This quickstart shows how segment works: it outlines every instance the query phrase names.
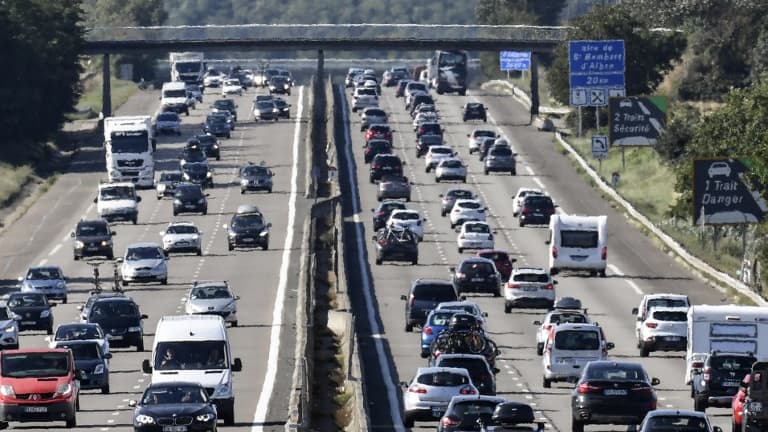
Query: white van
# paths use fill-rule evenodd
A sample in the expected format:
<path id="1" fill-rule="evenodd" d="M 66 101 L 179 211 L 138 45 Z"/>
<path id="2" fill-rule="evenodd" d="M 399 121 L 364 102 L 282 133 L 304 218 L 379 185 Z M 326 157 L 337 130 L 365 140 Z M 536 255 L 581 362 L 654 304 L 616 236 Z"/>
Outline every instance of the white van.
<path id="1" fill-rule="evenodd" d="M 151 359 L 145 359 L 142 364 L 143 371 L 152 375 L 152 383 L 158 383 L 178 381 L 199 383 L 204 387 L 216 406 L 219 418 L 223 419 L 225 425 L 234 425 L 234 398 L 232 372 L 242 371 L 242 364 L 239 358 L 233 359 L 224 321 L 219 315 L 183 315 L 181 316 L 164 316 L 159 320 L 155 333 Z"/>
<path id="2" fill-rule="evenodd" d="M 607 351 L 614 348 L 614 343 L 606 342 L 602 329 L 596 324 L 592 323 L 584 324 L 564 323 L 556 326 L 545 343 L 542 362 L 543 370 L 543 388 L 550 388 L 552 382 L 561 381 L 575 381 L 580 377 L 584 368 L 589 361 L 603 360 L 607 358 Z"/>
<path id="3" fill-rule="evenodd" d="M 549 262 L 550 273 L 553 275 L 562 270 L 576 270 L 589 271 L 592 276 L 598 275 L 605 277 L 607 258 L 607 216 L 581 216 L 557 214 L 551 216 L 549 227 L 550 236 L 546 243 L 550 245 Z"/>
<path id="4" fill-rule="evenodd" d="M 175 112 L 179 114 L 184 113 L 188 116 L 189 114 L 189 93 L 184 82 L 180 81 L 173 82 L 167 82 L 162 85 L 161 96 L 161 111 L 168 111 Z"/>

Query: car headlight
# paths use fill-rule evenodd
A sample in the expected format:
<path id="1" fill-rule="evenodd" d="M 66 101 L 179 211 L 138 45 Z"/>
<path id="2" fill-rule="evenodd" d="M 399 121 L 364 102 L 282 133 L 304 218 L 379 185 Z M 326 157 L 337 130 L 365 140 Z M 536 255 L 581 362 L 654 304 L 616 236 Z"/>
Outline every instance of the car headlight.
<path id="1" fill-rule="evenodd" d="M 59 396 L 67 396 L 72 393 L 73 389 L 72 385 L 68 383 L 58 384 L 54 397 Z"/>
<path id="2" fill-rule="evenodd" d="M 198 204 L 204 204 L 205 202 L 205 198 L 202 198 L 198 200 Z"/>
<path id="3" fill-rule="evenodd" d="M 212 178 L 212 174 L 210 171 L 206 173 L 206 177 L 210 178 L 211 176 Z"/>
<path id="4" fill-rule="evenodd" d="M 230 383 L 223 383 L 217 387 L 213 395 L 212 396 L 213 399 L 220 398 L 224 398 L 228 396 L 231 392 L 231 390 Z"/>
<path id="5" fill-rule="evenodd" d="M 12 325 L 4 329 L 4 332 L 11 333 L 15 332 L 16 331 L 16 327 Z"/>
<path id="6" fill-rule="evenodd" d="M 264 237 L 268 235 L 269 234 L 269 230 L 265 229 L 266 230 L 262 230 L 259 235 L 260 237 Z"/>
<path id="7" fill-rule="evenodd" d="M 75 243 L 75 247 L 78 248 L 82 248 L 84 247 L 84 243 L 82 241 L 78 240 L 76 240 Z"/>
<path id="8" fill-rule="evenodd" d="M 247 179 L 241 179 L 240 184 L 243 186 L 247 186 L 249 182 Z"/>
<path id="9" fill-rule="evenodd" d="M 110 240 L 104 240 L 101 242 L 101 246 L 107 246 L 111 245 L 112 241 Z M 62 281 L 61 283 L 62 285 L 58 287 L 63 287 L 63 283 Z"/>
<path id="10" fill-rule="evenodd" d="M 4 396 L 10 397 L 14 397 L 16 395 L 12 386 L 8 384 L 3 384 L 5 385 L 0 385 L 0 393 Z"/>
<path id="11" fill-rule="evenodd" d="M 233 231 L 228 231 L 228 236 L 231 238 L 235 238 L 237 235 L 237 233 Z"/>
<path id="12" fill-rule="evenodd" d="M 157 185 L 157 190 L 160 192 L 164 192 L 166 189 L 166 185 L 161 183 Z"/>
<path id="13" fill-rule="evenodd" d="M 211 413 L 206 413 L 204 414 L 203 414 L 196 416 L 196 420 L 199 422 L 208 422 L 214 419 L 216 417 Z"/>
<path id="14" fill-rule="evenodd" d="M 104 365 L 102 364 L 98 364 L 95 368 L 93 372 L 93 374 L 103 374 L 104 372 Z"/>
<path id="15" fill-rule="evenodd" d="M 174 199 L 174 204 L 177 205 L 181 205 L 183 204 L 181 200 L 179 199 Z"/>
<path id="16" fill-rule="evenodd" d="M 46 318 L 50 316 L 50 310 L 46 310 L 48 309 L 44 310 L 40 313 L 40 318 Z"/>
<path id="17" fill-rule="evenodd" d="M 279 109 L 275 108 L 271 111 L 273 111 L 273 113 L 279 113 Z"/>
<path id="18" fill-rule="evenodd" d="M 65 287 L 65 283 L 62 281 L 60 281 L 56 283 L 56 287 L 61 289 Z"/>
<path id="19" fill-rule="evenodd" d="M 142 414 L 140 414 L 135 417 L 135 422 L 138 424 L 154 424 L 155 422 L 154 418 L 150 416 Z"/>
<path id="20" fill-rule="evenodd" d="M 140 326 L 132 326 L 127 328 L 127 332 L 139 332 L 142 330 Z"/>
<path id="21" fill-rule="evenodd" d="M 289 88 L 289 84 L 284 84 L 284 89 L 288 89 Z"/>
<path id="22" fill-rule="evenodd" d="M 213 149 L 217 149 L 219 148 L 218 144 L 213 144 Z"/>

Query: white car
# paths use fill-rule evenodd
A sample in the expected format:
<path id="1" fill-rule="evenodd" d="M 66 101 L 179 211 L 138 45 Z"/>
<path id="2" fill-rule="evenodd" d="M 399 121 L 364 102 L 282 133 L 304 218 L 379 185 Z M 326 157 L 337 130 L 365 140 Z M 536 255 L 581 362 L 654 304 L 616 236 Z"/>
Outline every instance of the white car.
<path id="1" fill-rule="evenodd" d="M 136 243 L 128 246 L 125 253 L 121 267 L 122 285 L 127 286 L 131 283 L 157 281 L 163 285 L 167 285 L 168 273 L 167 262 L 167 258 L 160 245 L 155 243 Z"/>
<path id="2" fill-rule="evenodd" d="M 363 109 L 361 116 L 361 131 L 365 131 L 368 126 L 375 124 L 388 124 L 388 117 L 385 111 L 380 108 L 376 107 L 370 107 Z"/>
<path id="3" fill-rule="evenodd" d="M 476 221 L 469 221 L 463 223 L 461 227 L 457 229 L 457 247 L 459 254 L 465 250 L 470 249 L 476 250 L 481 249 L 494 249 L 495 245 L 494 236 L 495 232 L 492 231 L 490 227 L 486 222 Z"/>
<path id="4" fill-rule="evenodd" d="M 464 368 L 442 367 L 426 367 L 417 369 L 416 375 L 410 383 L 403 382 L 403 425 L 408 428 L 413 428 L 416 421 L 427 421 L 431 422 L 438 421 L 446 411 L 452 399 L 464 395 L 478 395 L 479 391 L 473 384 L 468 371 Z"/>
<path id="5" fill-rule="evenodd" d="M 439 162 L 444 159 L 453 158 L 456 154 L 452 148 L 448 146 L 441 145 L 439 146 L 430 146 L 425 156 L 425 172 L 428 173 L 433 169 L 436 168 Z"/>
<path id="6" fill-rule="evenodd" d="M 690 301 L 687 295 L 682 294 L 662 293 L 645 294 L 637 307 L 632 309 L 632 314 L 634 317 L 636 337 L 639 341 L 641 337 L 640 332 L 642 326 L 651 308 L 667 307 L 680 308 L 686 308 L 690 307 Z"/>
<path id="7" fill-rule="evenodd" d="M 468 145 L 469 153 L 472 154 L 480 150 L 481 139 L 485 139 L 487 137 L 493 138 L 497 138 L 498 134 L 493 130 L 487 129 L 477 128 L 479 129 L 474 129 L 471 133 L 467 135 L 468 139 Z"/>
<path id="8" fill-rule="evenodd" d="M 404 93 L 405 98 L 407 101 L 409 97 L 416 93 L 429 94 L 428 88 L 426 83 L 415 81 L 410 81 L 406 86 Z"/>
<path id="9" fill-rule="evenodd" d="M 379 102 L 377 97 L 369 95 L 361 95 L 354 100 L 352 108 L 352 112 L 357 112 L 366 108 L 373 107 L 379 107 Z"/>
<path id="10" fill-rule="evenodd" d="M 457 199 L 455 202 L 449 215 L 450 223 L 452 228 L 462 224 L 467 221 L 486 221 L 486 208 L 479 200 L 473 199 Z"/>
<path id="11" fill-rule="evenodd" d="M 225 96 L 235 94 L 242 97 L 243 92 L 242 85 L 238 79 L 228 79 L 223 82 L 222 89 L 222 96 Z"/>
<path id="12" fill-rule="evenodd" d="M 652 307 L 646 315 L 645 320 L 641 323 L 639 333 L 638 344 L 639 352 L 641 357 L 648 357 L 649 353 L 655 351 L 685 351 L 687 346 L 687 315 L 688 307 Z"/>
<path id="13" fill-rule="evenodd" d="M 438 164 L 435 170 L 435 181 L 438 183 L 447 180 L 459 180 L 466 184 L 467 171 L 466 167 L 460 159 L 456 158 L 449 158 L 447 159 L 442 159 Z"/>
<path id="14" fill-rule="evenodd" d="M 415 210 L 407 209 L 402 210 L 398 209 L 399 210 L 393 210 L 386 224 L 388 228 L 395 226 L 403 227 L 403 228 L 407 226 L 417 237 L 419 241 L 422 241 L 424 237 L 424 227 L 423 223 L 427 219 L 422 218 L 419 212 Z"/>
<path id="15" fill-rule="evenodd" d="M 536 333 L 536 350 L 538 355 L 542 355 L 545 343 L 549 339 L 550 334 L 557 325 L 566 323 L 583 324 L 589 323 L 590 321 L 586 311 L 571 309 L 554 309 L 547 314 L 543 321 L 534 320 L 533 324 L 538 326 Z"/>
<path id="16" fill-rule="evenodd" d="M 413 131 L 417 131 L 419 126 L 423 123 L 427 122 L 432 123 L 439 121 L 439 117 L 437 113 L 428 111 L 426 112 L 422 112 L 415 115 L 413 122 Z"/>
<path id="17" fill-rule="evenodd" d="M 515 267 L 507 283 L 504 291 L 505 299 L 504 313 L 510 313 L 513 307 L 517 307 L 552 308 L 555 300 L 555 285 L 557 282 L 552 280 L 552 278 L 548 271 L 543 268 L 529 267 Z"/>
<path id="18" fill-rule="evenodd" d="M 221 85 L 223 77 L 219 72 L 208 72 L 204 77 L 203 83 L 205 87 L 218 87 Z"/>
<path id="19" fill-rule="evenodd" d="M 202 232 L 191 222 L 171 222 L 164 231 L 159 233 L 162 237 L 163 252 L 168 255 L 172 252 L 193 252 L 200 256 L 202 255 Z"/>
<path id="20" fill-rule="evenodd" d="M 485 318 L 488 316 L 488 313 L 482 311 L 478 304 L 470 301 L 452 301 L 450 302 L 442 302 L 433 310 L 457 310 L 471 314 L 476 317 L 484 330 L 487 330 L 487 322 Z"/>
<path id="21" fill-rule="evenodd" d="M 524 187 L 520 187 L 517 192 L 512 199 L 513 200 L 512 205 L 513 216 L 517 217 L 521 209 L 524 198 L 528 195 L 545 195 L 540 189 Z"/>
<path id="22" fill-rule="evenodd" d="M 225 322 L 230 323 L 233 327 L 237 327 L 238 323 L 237 310 L 237 301 L 239 297 L 234 295 L 227 281 L 215 282 L 195 282 L 188 294 L 185 301 L 185 313 L 189 315 L 196 314 L 211 314 L 221 316 Z"/>

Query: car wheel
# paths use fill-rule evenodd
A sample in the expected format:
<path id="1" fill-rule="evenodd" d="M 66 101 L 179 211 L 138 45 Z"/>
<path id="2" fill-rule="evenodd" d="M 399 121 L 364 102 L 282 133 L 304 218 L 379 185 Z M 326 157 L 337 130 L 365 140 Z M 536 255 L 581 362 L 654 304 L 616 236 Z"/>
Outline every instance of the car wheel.
<path id="1" fill-rule="evenodd" d="M 377 201 L 380 202 L 382 201 L 382 197 L 379 195 L 377 195 Z"/>
<path id="2" fill-rule="evenodd" d="M 584 432 L 584 422 L 583 424 L 580 420 L 572 419 L 572 426 L 571 431 L 574 432 Z"/>
<path id="3" fill-rule="evenodd" d="M 543 355 L 544 344 L 542 343 L 537 343 L 537 346 L 536 351 L 539 356 Z"/>
<path id="4" fill-rule="evenodd" d="M 197 256 L 202 256 L 202 249 L 198 249 L 196 252 Z"/>
<path id="5" fill-rule="evenodd" d="M 270 189 L 267 189 L 267 193 L 271 194 L 272 192 L 272 188 L 268 188 Z"/>
<path id="6" fill-rule="evenodd" d="M 459 254 L 463 253 L 464 249 L 460 247 L 458 248 L 458 252 Z"/>
<path id="7" fill-rule="evenodd" d="M 121 282 L 123 286 L 129 286 L 130 284 L 130 282 L 126 280 L 122 280 Z"/>
<path id="8" fill-rule="evenodd" d="M 173 215 L 174 217 L 178 215 L 178 213 L 175 209 L 173 212 Z"/>
<path id="9" fill-rule="evenodd" d="M 167 277 L 165 278 L 160 281 L 161 285 L 167 285 Z"/>
<path id="10" fill-rule="evenodd" d="M 68 297 L 66 296 L 62 299 L 62 303 L 65 304 L 69 303 L 68 302 Z"/>
<path id="11" fill-rule="evenodd" d="M 137 218 L 133 218 L 132 220 L 132 224 L 135 225 L 137 224 Z"/>
<path id="12" fill-rule="evenodd" d="M 229 139 L 231 138 L 231 134 L 229 133 L 227 133 L 226 138 Z"/>
<path id="13" fill-rule="evenodd" d="M 238 325 L 238 321 L 232 321 L 231 324 L 232 327 L 237 327 Z"/>
<path id="14" fill-rule="evenodd" d="M 76 427 L 77 425 L 76 416 L 72 416 L 71 418 L 67 418 L 65 422 L 66 424 L 66 428 L 71 429 Z"/>
<path id="15" fill-rule="evenodd" d="M 544 388 L 551 388 L 551 380 L 547 379 L 548 378 L 543 378 L 542 384 Z"/>
<path id="16" fill-rule="evenodd" d="M 525 222 L 521 219 L 519 219 L 519 227 L 523 227 L 525 226 Z"/>
<path id="17" fill-rule="evenodd" d="M 440 183 L 441 180 L 440 177 L 435 177 L 435 181 L 436 183 Z"/>
<path id="18" fill-rule="evenodd" d="M 640 357 L 642 357 L 644 358 L 649 356 L 649 351 L 645 344 L 641 344 L 639 352 Z"/>
<path id="19" fill-rule="evenodd" d="M 384 261 L 380 258 L 378 256 L 375 260 L 375 264 L 377 265 L 381 265 L 383 262 Z"/>
<path id="20" fill-rule="evenodd" d="M 599 277 L 604 278 L 606 277 L 606 271 L 604 270 L 602 270 L 598 272 Z"/>
<path id="21" fill-rule="evenodd" d="M 694 410 L 697 411 L 701 412 L 705 412 L 707 407 L 707 400 L 704 398 L 698 397 L 694 397 Z"/>
<path id="22" fill-rule="evenodd" d="M 240 195 L 245 194 L 246 190 L 242 188 L 241 188 L 240 192 L 242 194 Z"/>
<path id="23" fill-rule="evenodd" d="M 106 257 L 107 260 L 114 260 L 114 257 L 113 252 L 111 252 L 107 254 Z"/>
<path id="24" fill-rule="evenodd" d="M 77 255 L 73 255 L 73 259 L 76 261 L 80 260 L 80 257 Z"/>
<path id="25" fill-rule="evenodd" d="M 221 160 L 221 156 L 219 155 L 217 155 L 216 158 L 217 161 L 220 161 Z"/>
<path id="26" fill-rule="evenodd" d="M 425 168 L 425 173 L 429 173 L 430 171 L 430 167 L 428 166 L 426 167 Z"/>
<path id="27" fill-rule="evenodd" d="M 413 428 L 415 423 L 415 421 L 413 417 L 406 414 L 403 418 L 403 423 L 406 428 Z"/>
<path id="28" fill-rule="evenodd" d="M 228 251 L 232 251 L 234 248 L 232 244 L 228 244 Z"/>
<path id="29" fill-rule="evenodd" d="M 202 215 L 207 215 L 207 209 L 205 209 L 202 211 Z"/>
<path id="30" fill-rule="evenodd" d="M 487 175 L 489 174 L 489 171 L 486 167 L 486 169 L 484 169 L 484 174 Z"/>
<path id="31" fill-rule="evenodd" d="M 416 259 L 411 260 L 411 264 L 413 265 L 417 265 L 418 263 L 418 258 L 414 258 Z"/>
<path id="32" fill-rule="evenodd" d="M 409 323 L 406 323 L 405 328 L 405 332 L 412 332 L 413 330 L 413 325 Z"/>
<path id="33" fill-rule="evenodd" d="M 262 245 L 262 250 L 268 250 L 269 248 L 269 243 L 267 242 Z"/>
<path id="34" fill-rule="evenodd" d="M 507 314 L 511 313 L 512 309 L 511 305 L 509 305 L 505 304 L 504 308 L 504 312 Z"/>
<path id="35" fill-rule="evenodd" d="M 46 334 L 48 335 L 52 335 L 53 333 L 53 327 L 52 325 L 50 326 L 46 329 Z"/>
<path id="36" fill-rule="evenodd" d="M 497 291 L 493 293 L 493 297 L 496 298 L 497 298 L 501 296 L 501 292 L 502 291 L 498 290 Z"/>
<path id="37" fill-rule="evenodd" d="M 467 182 L 466 177 L 463 177 L 462 179 L 462 183 L 466 183 Z"/>
<path id="38" fill-rule="evenodd" d="M 101 388 L 101 393 L 104 394 L 109 394 L 110 392 L 110 386 L 108 385 L 105 386 Z"/>
<path id="39" fill-rule="evenodd" d="M 161 195 L 157 195 L 156 197 L 159 202 L 160 199 L 161 201 L 163 197 Z"/>

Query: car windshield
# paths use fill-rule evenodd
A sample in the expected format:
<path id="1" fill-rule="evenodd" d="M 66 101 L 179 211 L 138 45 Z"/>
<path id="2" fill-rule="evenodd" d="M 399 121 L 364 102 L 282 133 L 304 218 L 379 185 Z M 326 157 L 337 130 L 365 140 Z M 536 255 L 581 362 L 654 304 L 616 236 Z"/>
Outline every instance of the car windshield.
<path id="1" fill-rule="evenodd" d="M 101 353 L 98 344 L 94 343 L 80 343 L 74 344 L 57 344 L 57 348 L 69 348 L 72 352 L 75 360 L 90 360 L 101 359 Z"/>
<path id="2" fill-rule="evenodd" d="M 656 320 L 662 321 L 683 322 L 687 322 L 687 313 L 683 311 L 653 311 L 653 318 Z"/>
<path id="3" fill-rule="evenodd" d="M 539 207 L 552 207 L 553 205 L 551 198 L 541 195 L 531 195 L 524 198 L 524 205 Z"/>
<path id="4" fill-rule="evenodd" d="M 563 350 L 596 350 L 600 349 L 600 337 L 597 331 L 589 330 L 564 330 L 556 333 L 554 343 L 556 348 Z"/>
<path id="5" fill-rule="evenodd" d="M 179 384 L 162 384 L 164 385 L 150 387 L 146 390 L 142 398 L 141 405 L 163 405 L 167 404 L 171 405 L 184 404 L 201 404 L 206 402 L 207 398 L 203 389 L 199 387 L 195 386 Z"/>
<path id="6" fill-rule="evenodd" d="M 390 202 L 388 203 L 384 203 L 380 205 L 379 211 L 388 212 L 392 213 L 391 212 L 396 209 L 405 209 L 405 205 L 403 203 L 397 202 Z"/>
<path id="7" fill-rule="evenodd" d="M 471 191 L 465 190 L 451 190 L 446 193 L 447 198 L 462 199 L 469 199 L 473 197 L 473 193 Z"/>
<path id="8" fill-rule="evenodd" d="M 436 312 L 432 313 L 429 323 L 430 325 L 439 326 L 448 326 L 451 317 L 457 312 L 454 308 L 450 311 L 446 312 Z"/>
<path id="9" fill-rule="evenodd" d="M 589 365 L 584 377 L 588 380 L 630 381 L 646 381 L 646 375 L 642 367 L 638 364 L 597 363 Z"/>
<path id="10" fill-rule="evenodd" d="M 456 301 L 456 295 L 452 285 L 443 285 L 419 284 L 414 288 L 413 295 L 419 300 L 442 302 L 443 301 Z"/>
<path id="11" fill-rule="evenodd" d="M 279 108 L 285 108 L 289 105 L 288 104 L 285 100 L 277 98 L 278 99 L 274 99 L 274 104 Z"/>
<path id="12" fill-rule="evenodd" d="M 497 147 L 499 146 L 492 148 L 490 152 L 491 156 L 498 156 L 505 157 L 512 156 L 512 152 L 510 148 L 506 147 Z"/>
<path id="13" fill-rule="evenodd" d="M 102 301 L 93 305 L 91 317 L 96 319 L 101 318 L 128 317 L 134 317 L 138 316 L 138 309 L 134 303 L 126 301 Z"/>
<path id="14" fill-rule="evenodd" d="M 552 314 L 549 321 L 551 324 L 570 323 L 587 323 L 586 317 L 581 314 Z"/>
<path id="15" fill-rule="evenodd" d="M 160 178 L 161 183 L 162 182 L 177 182 L 181 181 L 182 177 L 181 173 L 163 173 Z"/>
<path id="16" fill-rule="evenodd" d="M 196 287 L 192 289 L 190 296 L 192 300 L 200 299 L 204 300 L 213 299 L 221 299 L 232 298 L 232 294 L 230 293 L 228 288 L 224 284 L 219 286 L 212 286 Z"/>
<path id="17" fill-rule="evenodd" d="M 105 187 L 100 190 L 100 200 L 104 201 L 119 200 L 133 200 L 135 196 L 135 190 L 133 187 L 125 186 L 114 186 L 112 187 Z"/>
<path id="18" fill-rule="evenodd" d="M 545 283 L 549 282 L 549 275 L 542 273 L 520 273 L 512 275 L 514 281 L 526 282 Z"/>
<path id="19" fill-rule="evenodd" d="M 203 197 L 202 189 L 198 186 L 185 186 L 177 188 L 175 196 L 178 198 L 191 199 L 199 199 Z"/>
<path id="20" fill-rule="evenodd" d="M 185 164 L 184 169 L 187 173 L 198 174 L 203 174 L 208 172 L 208 168 L 207 164 L 201 163 L 187 163 L 189 164 Z"/>
<path id="21" fill-rule="evenodd" d="M 57 268 L 34 268 L 29 270 L 26 279 L 35 280 L 51 280 L 62 279 L 61 271 Z"/>
<path id="22" fill-rule="evenodd" d="M 560 230 L 561 243 L 560 241 L 562 247 L 573 248 L 596 248 L 598 245 L 598 241 L 599 235 L 597 231 L 585 230 L 587 231 L 577 230 Z"/>
<path id="23" fill-rule="evenodd" d="M 247 166 L 242 169 L 243 174 L 241 175 L 250 176 L 264 176 L 268 174 L 268 170 L 266 167 L 258 166 Z"/>
<path id="24" fill-rule="evenodd" d="M 234 109 L 234 102 L 233 102 L 229 100 L 219 100 L 214 102 L 213 106 L 215 109 L 226 110 L 230 110 Z"/>
<path id="25" fill-rule="evenodd" d="M 167 228 L 166 231 L 167 234 L 198 234 L 198 229 L 194 225 L 182 224 L 177 225 L 172 225 Z"/>
<path id="26" fill-rule="evenodd" d="M 200 150 L 185 150 L 182 155 L 183 159 L 188 162 L 200 162 L 205 160 L 206 158 L 205 154 Z"/>
<path id="27" fill-rule="evenodd" d="M 109 234 L 109 230 L 107 224 L 97 223 L 91 224 L 87 223 L 78 224 L 76 231 L 76 236 L 80 236 L 84 237 L 91 236 L 104 236 Z"/>
<path id="28" fill-rule="evenodd" d="M 464 226 L 464 231 L 467 233 L 488 233 L 490 232 L 490 228 L 485 224 L 474 224 L 466 223 Z"/>
<path id="29" fill-rule="evenodd" d="M 103 338 L 96 327 L 92 325 L 86 326 L 60 326 L 57 330 L 53 340 L 60 341 L 80 340 L 97 339 Z"/>
<path id="30" fill-rule="evenodd" d="M 180 121 L 179 117 L 177 114 L 173 113 L 162 113 L 157 116 L 157 120 L 160 121 Z"/>
<path id="31" fill-rule="evenodd" d="M 246 215 L 239 215 L 234 218 L 232 224 L 232 228 L 257 228 L 263 226 L 263 219 L 262 215 L 258 214 L 250 214 Z"/>
<path id="32" fill-rule="evenodd" d="M 209 146 L 215 144 L 216 144 L 217 140 L 215 136 L 209 135 L 199 135 L 195 137 L 199 142 L 200 142 L 201 146 Z"/>
<path id="33" fill-rule="evenodd" d="M 215 369 L 220 369 L 228 367 L 229 363 L 226 357 L 226 344 L 223 340 L 207 341 L 192 341 L 191 340 L 178 342 L 158 342 L 155 351 L 154 367 L 158 370 L 177 370 L 181 369 L 188 370 Z"/>
<path id="34" fill-rule="evenodd" d="M 260 109 L 264 110 L 265 109 L 273 109 L 274 107 L 274 103 L 271 101 L 258 101 L 257 103 L 257 107 Z"/>
<path id="35" fill-rule="evenodd" d="M 479 209 L 481 208 L 481 204 L 476 202 L 460 202 L 462 203 L 458 203 L 458 207 L 462 208 L 463 209 Z"/>
<path id="36" fill-rule="evenodd" d="M 51 377 L 66 376 L 69 372 L 70 368 L 69 361 L 69 354 L 65 352 L 34 352 L 26 353 L 2 354 L 2 376 L 13 378 L 41 377 Z"/>
<path id="37" fill-rule="evenodd" d="M 440 387 L 452 387 L 469 384 L 470 380 L 467 376 L 451 372 L 436 372 L 432 373 L 426 373 L 418 376 L 416 381 L 420 384 L 429 386 Z"/>
<path id="38" fill-rule="evenodd" d="M 414 212 L 397 212 L 392 215 L 393 220 L 394 219 L 405 220 L 419 220 L 420 218 L 419 214 Z"/>
<path id="39" fill-rule="evenodd" d="M 46 298 L 44 295 L 26 294 L 17 294 L 15 295 L 11 295 L 7 302 L 8 306 L 12 308 L 17 307 L 40 307 L 47 306 Z"/>
<path id="40" fill-rule="evenodd" d="M 487 130 L 478 130 L 474 132 L 474 136 L 475 138 L 480 137 L 490 137 L 495 138 L 497 134 L 493 131 Z"/>
<path id="41" fill-rule="evenodd" d="M 649 418 L 645 425 L 644 430 L 651 430 L 655 432 L 709 432 L 710 430 L 705 418 L 696 416 L 676 415 L 656 415 Z"/>
<path id="42" fill-rule="evenodd" d="M 126 261 L 132 261 L 154 259 L 163 259 L 164 255 L 160 248 L 152 246 L 145 247 L 133 247 L 129 248 L 127 252 L 125 257 Z"/>

